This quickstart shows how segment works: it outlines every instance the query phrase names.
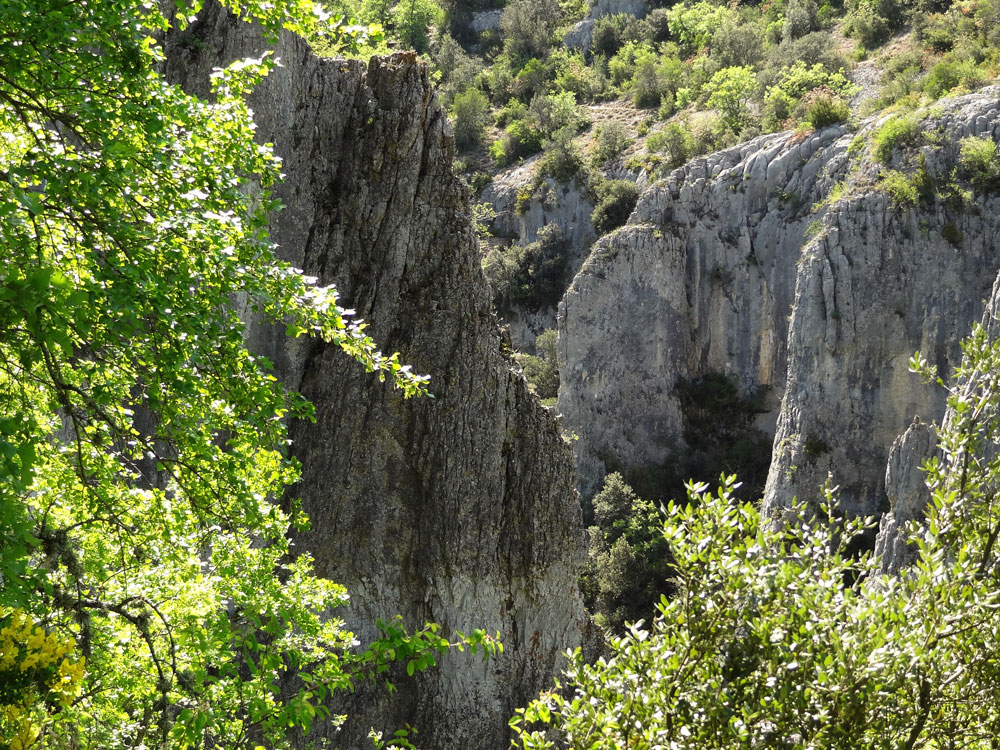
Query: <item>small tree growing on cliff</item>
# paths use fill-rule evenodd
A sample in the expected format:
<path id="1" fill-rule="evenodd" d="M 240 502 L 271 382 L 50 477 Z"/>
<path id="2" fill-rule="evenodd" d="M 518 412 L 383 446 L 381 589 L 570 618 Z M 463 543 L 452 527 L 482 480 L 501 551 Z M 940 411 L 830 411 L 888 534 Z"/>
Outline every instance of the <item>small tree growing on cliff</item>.
<path id="1" fill-rule="evenodd" d="M 712 76 L 705 89 L 708 94 L 707 106 L 718 109 L 722 115 L 725 123 L 733 132 L 739 132 L 747 122 L 749 102 L 757 91 L 758 83 L 752 68 L 748 66 L 734 66 L 719 71 Z"/>
<path id="2" fill-rule="evenodd" d="M 733 478 L 726 478 L 715 495 L 703 484 L 690 484 L 687 504 L 670 504 L 663 532 L 673 551 L 677 595 L 662 600 L 650 628 L 637 623 L 626 636 L 610 640 L 610 656 L 590 665 L 577 650 L 558 690 L 546 692 L 512 719 L 519 747 L 767 748 L 996 748 L 1000 729 L 1000 616 L 1000 502 L 1000 466 L 995 458 L 1000 436 L 1000 344 L 979 327 L 965 345 L 965 361 L 957 373 L 939 443 L 941 455 L 925 465 L 932 498 L 924 527 L 911 530 L 918 561 L 899 578 L 884 577 L 868 554 L 854 559 L 845 550 L 872 520 L 820 517 L 798 506 L 779 522 L 761 517 L 758 508 L 733 500 Z M 924 362 L 915 359 L 914 368 L 934 375 Z M 835 489 L 824 494 L 829 508 Z"/>

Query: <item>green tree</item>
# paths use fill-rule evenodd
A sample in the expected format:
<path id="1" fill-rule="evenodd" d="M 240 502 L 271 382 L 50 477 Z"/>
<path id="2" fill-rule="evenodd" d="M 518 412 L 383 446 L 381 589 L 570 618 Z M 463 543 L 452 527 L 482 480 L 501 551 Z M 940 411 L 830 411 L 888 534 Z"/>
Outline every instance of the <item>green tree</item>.
<path id="1" fill-rule="evenodd" d="M 429 49 L 429 29 L 441 27 L 444 21 L 444 12 L 436 0 L 402 0 L 392 10 L 392 22 L 395 32 L 404 44 L 421 53 L 427 53 Z"/>
<path id="2" fill-rule="evenodd" d="M 684 47 L 688 53 L 696 53 L 709 43 L 715 33 L 722 25 L 725 19 L 734 13 L 727 6 L 714 4 L 705 0 L 701 0 L 690 5 L 683 3 L 676 4 L 668 11 L 668 23 L 671 36 Z"/>
<path id="3" fill-rule="evenodd" d="M 505 40 L 505 51 L 516 60 L 524 61 L 530 58 L 544 58 L 552 45 L 553 34 L 560 18 L 560 9 L 556 0 L 515 0 L 504 7 L 500 21 Z"/>
<path id="4" fill-rule="evenodd" d="M 14 0 L 0 4 L 0 384 L 0 635 L 0 747 L 285 747 L 289 727 L 307 728 L 330 694 L 401 659 L 409 672 L 429 666 L 446 643 L 433 626 L 411 635 L 388 623 L 383 641 L 362 652 L 331 612 L 347 598 L 339 585 L 314 577 L 308 554 L 291 555 L 286 531 L 308 520 L 276 502 L 299 471 L 287 454 L 286 419 L 310 416 L 311 406 L 276 382 L 268 362 L 247 352 L 233 298 L 296 335 L 309 334 L 337 344 L 363 366 L 413 396 L 425 390 L 425 380 L 380 352 L 329 289 L 277 259 L 265 229 L 280 163 L 268 146 L 255 144 L 252 118 L 242 96 L 275 64 L 269 57 L 240 61 L 214 73 L 211 102 L 189 96 L 160 76 L 161 40 L 170 25 L 157 4 L 134 0 L 76 3 L 53 0 Z M 327 34 L 307 1 L 229 3 L 273 35 L 286 26 L 318 38 Z M 39 701 L 9 694 L 11 667 L 18 658 Z M 73 691 L 51 702 L 51 669 L 64 669 Z M 178 2 L 172 21 L 184 28 L 201 4 Z M 52 650 L 37 650 L 51 636 Z"/>
<path id="5" fill-rule="evenodd" d="M 596 232 L 601 236 L 625 224 L 638 201 L 638 189 L 633 181 L 621 179 L 604 180 L 595 190 L 598 200 L 590 218 Z"/>
<path id="6" fill-rule="evenodd" d="M 593 498 L 593 513 L 595 525 L 590 527 L 589 559 L 580 583 L 588 610 L 594 613 L 597 623 L 615 633 L 621 633 L 626 623 L 650 617 L 661 596 L 670 592 L 669 548 L 662 532 L 662 516 L 653 503 L 639 498 L 618 472 L 606 476 L 602 490 Z"/>
<path id="7" fill-rule="evenodd" d="M 518 356 L 524 371 L 525 378 L 543 400 L 556 398 L 558 394 L 559 378 L 557 359 L 557 331 L 553 329 L 547 329 L 537 336 L 535 341 L 536 355 L 523 354 Z"/>
<path id="8" fill-rule="evenodd" d="M 454 129 L 456 144 L 462 149 L 473 148 L 481 143 L 487 122 L 489 107 L 487 98 L 478 88 L 472 87 L 455 96 L 451 112 L 454 119 Z"/>
<path id="9" fill-rule="evenodd" d="M 719 110 L 727 126 L 735 132 L 739 132 L 746 122 L 748 113 L 747 105 L 757 91 L 758 83 L 752 68 L 748 66 L 735 66 L 723 69 L 714 74 L 705 87 L 708 98 L 707 102 L 708 106 Z"/>
<path id="10" fill-rule="evenodd" d="M 650 747 L 692 748 L 954 748 L 993 749 L 1000 734 L 1000 669 L 996 657 L 1000 642 L 1000 512 L 996 492 L 1000 476 L 995 449 L 1000 440 L 999 343 L 978 326 L 964 345 L 965 358 L 949 391 L 949 414 L 940 431 L 938 456 L 924 464 L 932 499 L 922 525 L 907 530 L 917 561 L 899 577 L 882 575 L 877 559 L 849 554 L 851 541 L 874 523 L 872 519 L 846 520 L 797 505 L 780 520 L 763 518 L 754 506 L 733 500 L 734 478 L 727 478 L 714 496 L 704 484 L 689 486 L 688 503 L 669 505 L 664 532 L 675 560 L 676 596 L 661 600 L 655 621 L 610 642 L 610 656 L 590 665 L 576 652 L 559 690 L 547 692 L 512 719 L 520 747 L 531 748 Z M 934 377 L 934 371 L 917 356 L 910 366 Z M 834 490 L 827 489 L 824 508 L 833 508 Z"/>

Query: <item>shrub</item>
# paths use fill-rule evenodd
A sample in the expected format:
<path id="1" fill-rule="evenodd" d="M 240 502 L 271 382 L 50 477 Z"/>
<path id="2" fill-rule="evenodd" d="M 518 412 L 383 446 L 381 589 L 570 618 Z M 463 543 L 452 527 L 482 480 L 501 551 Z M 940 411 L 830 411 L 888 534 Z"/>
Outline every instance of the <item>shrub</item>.
<path id="1" fill-rule="evenodd" d="M 529 111 L 527 105 L 519 100 L 512 99 L 497 111 L 495 123 L 499 127 L 504 127 L 513 122 L 519 120 L 527 120 L 529 117 Z"/>
<path id="2" fill-rule="evenodd" d="M 429 48 L 429 39 L 428 30 L 430 26 L 440 27 L 444 21 L 444 12 L 435 0 L 405 0 L 396 5 L 392 11 L 392 19 L 396 34 L 404 44 L 421 53 L 426 53 Z"/>
<path id="3" fill-rule="evenodd" d="M 595 144 L 593 152 L 593 163 L 598 166 L 607 162 L 623 153 L 632 144 L 632 139 L 625 125 L 617 121 L 608 121 L 597 128 Z"/>
<path id="4" fill-rule="evenodd" d="M 675 168 L 680 166 L 688 160 L 696 147 L 694 140 L 688 130 L 677 123 L 668 123 L 664 128 L 648 138 L 645 145 L 647 150 L 651 153 L 667 153 L 667 163 L 670 168 Z"/>
<path id="5" fill-rule="evenodd" d="M 938 13 L 920 17 L 918 22 L 914 23 L 916 35 L 920 42 L 939 53 L 949 52 L 953 48 L 958 30 L 952 19 L 946 15 Z"/>
<path id="6" fill-rule="evenodd" d="M 691 140 L 694 145 L 691 155 L 708 153 L 724 146 L 727 129 L 722 117 L 715 113 L 709 112 L 702 112 L 690 117 L 689 123 Z"/>
<path id="7" fill-rule="evenodd" d="M 638 61 L 632 79 L 630 88 L 634 105 L 639 108 L 650 108 L 659 106 L 661 98 L 661 92 L 663 85 L 657 60 L 654 56 L 650 55 L 644 57 Z"/>
<path id="8" fill-rule="evenodd" d="M 906 97 L 912 92 L 923 72 L 922 67 L 923 54 L 917 50 L 912 50 L 889 58 L 883 65 L 882 82 L 877 100 L 871 103 L 872 111 L 877 111 L 900 101 Z"/>
<path id="9" fill-rule="evenodd" d="M 888 163 L 896 149 L 917 144 L 921 136 L 918 119 L 913 113 L 902 116 L 893 116 L 888 120 L 872 135 L 871 150 L 873 157 L 879 162 Z"/>
<path id="10" fill-rule="evenodd" d="M 582 109 L 577 105 L 574 94 L 567 91 L 548 95 L 537 95 L 532 99 L 529 110 L 543 135 L 551 137 L 558 130 L 568 128 L 574 133 L 587 122 Z"/>
<path id="11" fill-rule="evenodd" d="M 942 237 L 947 241 L 955 248 L 960 248 L 964 240 L 964 234 L 955 222 L 946 222 L 942 228 Z"/>
<path id="12" fill-rule="evenodd" d="M 767 50 L 764 62 L 759 71 L 758 78 L 761 84 L 765 89 L 778 84 L 784 77 L 788 68 L 800 63 L 805 69 L 811 69 L 818 64 L 828 75 L 847 68 L 848 62 L 838 51 L 835 42 L 829 33 L 820 31 L 811 33 L 794 40 L 784 40 Z"/>
<path id="13" fill-rule="evenodd" d="M 500 23 L 505 41 L 505 49 L 514 59 L 543 58 L 550 49 L 555 28 L 560 18 L 560 10 L 556 0 L 514 0 L 502 11 Z"/>
<path id="14" fill-rule="evenodd" d="M 959 163 L 961 169 L 975 188 L 985 191 L 995 191 L 1000 190 L 1000 150 L 990 137 L 967 137 L 961 141 Z"/>
<path id="15" fill-rule="evenodd" d="M 607 78 L 602 73 L 599 67 L 588 66 L 582 54 L 578 52 L 562 49 L 552 56 L 556 67 L 556 75 L 554 81 L 555 90 L 563 92 L 570 92 L 576 95 L 578 101 L 598 101 L 604 96 L 608 86 Z"/>
<path id="16" fill-rule="evenodd" d="M 527 120 L 515 120 L 507 126 L 503 135 L 490 148 L 490 154 L 498 166 L 505 166 L 516 160 L 539 152 L 542 147 L 542 133 Z"/>
<path id="17" fill-rule="evenodd" d="M 482 92 L 475 88 L 471 88 L 455 96 L 452 108 L 452 115 L 454 119 L 454 131 L 456 143 L 461 150 L 474 147 L 481 143 L 489 111 L 488 100 Z"/>
<path id="18" fill-rule="evenodd" d="M 657 58 L 656 54 L 649 45 L 632 42 L 628 42 L 608 61 L 608 71 L 612 84 L 619 87 L 627 87 L 633 78 L 639 62 L 644 59 L 649 58 L 655 62 Z"/>
<path id="19" fill-rule="evenodd" d="M 887 19 L 875 13 L 860 11 L 852 11 L 848 15 L 844 25 L 844 30 L 847 35 L 855 39 L 865 48 L 870 49 L 878 47 L 888 40 L 891 33 L 891 28 Z"/>
<path id="20" fill-rule="evenodd" d="M 583 158 L 579 148 L 574 142 L 575 128 L 568 125 L 556 131 L 545 145 L 545 150 L 540 163 L 540 170 L 543 175 L 550 176 L 563 183 L 567 183 L 575 177 L 583 166 Z"/>
<path id="21" fill-rule="evenodd" d="M 742 393 L 734 376 L 719 372 L 710 372 L 695 380 L 679 380 L 677 387 L 683 421 L 683 437 L 688 449 L 676 473 L 681 481 L 692 476 L 709 476 L 740 471 L 743 482 L 737 493 L 741 500 L 754 501 L 763 493 L 769 467 L 773 440 L 756 427 L 755 418 L 765 407 L 766 387 L 747 393 Z M 731 274 L 727 268 L 716 268 L 711 277 L 724 285 Z M 683 484 L 675 484 L 669 491 L 658 496 L 666 499 L 679 496 L 683 491 Z"/>
<path id="22" fill-rule="evenodd" d="M 592 51 L 596 54 L 602 54 L 610 58 L 619 50 L 623 43 L 623 34 L 628 18 L 625 14 L 610 14 L 595 19 L 592 34 Z"/>
<path id="23" fill-rule="evenodd" d="M 548 224 L 540 230 L 536 241 L 527 245 L 512 245 L 507 248 L 491 250 L 483 260 L 483 270 L 493 292 L 494 304 L 497 310 L 508 310 L 518 304 L 534 310 L 555 306 L 561 298 L 567 283 L 566 275 L 569 246 L 558 224 Z"/>
<path id="24" fill-rule="evenodd" d="M 986 76 L 972 59 L 958 60 L 946 58 L 935 65 L 928 73 L 924 80 L 923 91 L 933 98 L 937 99 L 959 87 L 968 90 L 973 90 L 981 86 L 986 80 Z"/>
<path id="25" fill-rule="evenodd" d="M 740 18 L 734 15 L 725 17 L 711 38 L 711 56 L 713 64 L 719 68 L 754 65 L 761 59 L 764 53 L 764 32 L 759 22 L 742 22 Z"/>
<path id="26" fill-rule="evenodd" d="M 725 123 L 733 132 L 739 132 L 746 120 L 748 103 L 757 90 L 757 79 L 751 67 L 744 66 L 726 68 L 714 74 L 704 89 L 708 94 L 707 104 L 721 113 Z"/>
<path id="27" fill-rule="evenodd" d="M 669 564 L 670 558 L 669 548 L 663 536 L 661 515 L 652 502 L 641 499 L 617 472 L 606 476 L 601 492 L 593 498 L 594 525 L 589 529 L 590 542 L 588 563 L 581 578 L 581 587 L 589 610 L 594 613 L 598 624 L 613 632 L 620 632 L 626 623 L 650 616 L 661 596 L 671 593 Z"/>
<path id="28" fill-rule="evenodd" d="M 553 79 L 554 72 L 553 67 L 546 62 L 536 58 L 531 58 L 513 78 L 510 84 L 511 94 L 525 102 L 530 102 L 533 97 L 545 92 L 549 87 L 549 82 Z"/>
<path id="29" fill-rule="evenodd" d="M 881 186 L 887 192 L 896 206 L 915 206 L 918 201 L 918 191 L 916 187 L 908 176 L 896 170 L 891 170 L 883 175 L 881 179 Z"/>
<path id="30" fill-rule="evenodd" d="M 460 45 L 448 34 L 444 33 L 433 56 L 434 67 L 441 75 L 441 82 L 439 86 L 439 99 L 444 106 L 451 106 L 457 94 L 474 86 L 476 79 L 482 71 L 483 66 L 479 61 L 464 52 Z"/>
<path id="31" fill-rule="evenodd" d="M 714 4 L 705 0 L 701 0 L 690 5 L 679 3 L 673 6 L 668 12 L 668 21 L 671 37 L 684 47 L 687 52 L 694 53 L 707 45 L 722 24 L 724 19 L 735 12 L 727 7 Z"/>
<path id="32" fill-rule="evenodd" d="M 566 277 L 569 243 L 564 237 L 562 229 L 556 224 L 550 224 L 541 228 L 538 233 L 538 239 L 525 247 L 518 288 L 515 292 L 515 301 L 525 304 L 536 309 L 555 306 L 561 298 L 566 286 Z"/>
<path id="33" fill-rule="evenodd" d="M 509 307 L 515 296 L 524 263 L 525 250 L 524 246 L 514 244 L 504 248 L 493 248 L 488 251 L 482 262 L 483 272 L 491 288 L 495 309 L 502 310 Z"/>
<path id="34" fill-rule="evenodd" d="M 824 97 L 817 95 L 815 99 L 827 99 L 825 103 L 818 104 L 819 109 L 815 115 L 821 119 L 825 116 L 838 117 L 834 122 L 845 119 L 850 113 L 842 114 L 846 103 L 837 104 L 836 99 L 842 100 L 859 91 L 841 72 L 830 73 L 822 63 L 807 64 L 800 60 L 782 69 L 778 81 L 768 89 L 765 95 L 765 109 L 763 124 L 766 130 L 773 130 L 783 126 L 788 117 L 811 120 L 808 110 L 813 98 L 806 100 L 808 93 L 815 90 L 825 90 L 829 96 Z M 821 111 L 826 106 L 827 112 Z"/>
<path id="35" fill-rule="evenodd" d="M 638 190 L 635 184 L 628 180 L 607 180 L 596 189 L 599 199 L 591 216 L 591 221 L 598 235 L 603 235 L 625 224 L 636 204 L 638 199 Z"/>
<path id="36" fill-rule="evenodd" d="M 786 9 L 785 23 L 783 29 L 783 34 L 786 39 L 793 40 L 801 37 L 811 32 L 819 30 L 818 10 L 814 0 L 789 0 Z"/>
<path id="37" fill-rule="evenodd" d="M 558 397 L 559 375 L 557 365 L 557 332 L 553 329 L 547 329 L 536 337 L 535 343 L 536 355 L 521 354 L 519 359 L 523 369 L 525 378 L 541 399 L 548 399 Z"/>
<path id="38" fill-rule="evenodd" d="M 805 119 L 814 128 L 818 130 L 830 125 L 847 120 L 850 116 L 850 108 L 847 102 L 835 94 L 829 88 L 823 87 L 809 92 L 803 99 L 802 103 L 805 109 Z"/>
<path id="39" fill-rule="evenodd" d="M 655 8 L 647 15 L 646 20 L 649 25 L 650 31 L 649 41 L 655 44 L 665 42 L 670 38 L 669 21 L 669 10 L 665 8 Z"/>

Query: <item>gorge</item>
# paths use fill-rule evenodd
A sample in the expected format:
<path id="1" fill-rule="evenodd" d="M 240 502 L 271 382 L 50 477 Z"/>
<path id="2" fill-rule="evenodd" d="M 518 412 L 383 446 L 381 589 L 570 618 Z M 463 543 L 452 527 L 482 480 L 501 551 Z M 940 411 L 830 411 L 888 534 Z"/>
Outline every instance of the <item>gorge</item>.
<path id="1" fill-rule="evenodd" d="M 286 174 L 271 232 L 284 258 L 337 288 L 380 345 L 431 378 L 433 398 L 405 402 L 323 343 L 289 341 L 274 327 L 250 326 L 250 347 L 276 361 L 281 378 L 316 404 L 316 423 L 293 426 L 294 453 L 304 465 L 299 494 L 313 526 L 295 542 L 315 555 L 318 572 L 346 585 L 353 599 L 344 619 L 362 640 L 373 635 L 373 619 L 400 614 L 411 627 L 433 620 L 449 631 L 479 627 L 500 633 L 505 652 L 483 664 L 449 653 L 439 669 L 399 683 L 395 697 L 366 686 L 337 704 L 349 723 L 325 737 L 341 747 L 362 747 L 370 728 L 419 727 L 419 744 L 443 749 L 507 747 L 507 717 L 552 682 L 565 650 L 597 643 L 577 585 L 587 546 L 577 491 L 589 499 L 612 467 L 658 467 L 679 459 L 687 448 L 679 385 L 720 373 L 733 380 L 742 396 L 765 395 L 753 425 L 774 441 L 763 507 L 776 516 L 794 497 L 810 498 L 830 472 L 845 514 L 880 514 L 889 509 L 884 477 L 890 446 L 917 415 L 928 424 L 944 415 L 944 395 L 908 372 L 908 360 L 917 348 L 946 374 L 960 359 L 959 342 L 982 313 L 997 271 L 997 197 L 970 188 L 959 166 L 959 140 L 969 136 L 1000 138 L 1000 88 L 946 100 L 919 115 L 917 140 L 899 144 L 882 165 L 869 148 L 886 119 L 767 135 L 690 162 L 645 188 L 626 226 L 575 250 L 583 262 L 558 308 L 560 391 L 556 410 L 543 407 L 517 371 L 481 271 L 467 188 L 452 170 L 453 140 L 426 69 L 410 52 L 362 61 L 318 59 L 303 41 L 283 34 L 276 49 L 282 63 L 250 97 L 261 142 L 273 142 Z M 265 50 L 261 37 L 211 3 L 191 28 L 168 39 L 167 77 L 203 95 L 212 68 Z M 924 175 L 928 190 L 912 205 L 890 199 L 878 175 L 885 166 Z"/>

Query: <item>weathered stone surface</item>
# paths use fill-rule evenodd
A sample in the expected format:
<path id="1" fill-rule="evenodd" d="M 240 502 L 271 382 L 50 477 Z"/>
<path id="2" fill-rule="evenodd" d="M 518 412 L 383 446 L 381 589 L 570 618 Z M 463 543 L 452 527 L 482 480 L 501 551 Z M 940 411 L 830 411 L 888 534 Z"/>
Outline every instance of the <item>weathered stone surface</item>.
<path id="1" fill-rule="evenodd" d="M 849 197 L 834 204 L 823 217 L 821 232 L 804 248 L 798 270 L 788 345 L 788 382 L 779 420 L 765 502 L 772 512 L 787 505 L 793 497 L 810 498 L 829 472 L 840 489 L 840 504 L 847 513 L 870 514 L 888 510 L 883 474 L 887 454 L 894 439 L 915 415 L 932 422 L 943 416 L 945 392 L 909 372 L 908 360 L 917 349 L 945 375 L 960 362 L 959 343 L 980 316 L 1000 261 L 998 250 L 1000 200 L 985 195 L 957 206 L 938 197 L 915 208 L 897 207 L 874 183 L 877 166 L 863 161 L 852 179 Z M 996 117 L 1000 89 L 991 88 L 972 95 L 939 103 L 933 118 L 923 122 L 923 130 L 934 132 L 939 145 L 924 147 L 928 172 L 942 184 L 957 162 L 958 142 L 963 136 L 992 131 L 1000 122 Z M 869 124 L 860 136 L 870 135 L 875 124 Z"/>
<path id="2" fill-rule="evenodd" d="M 536 157 L 496 177 L 483 190 L 478 200 L 489 204 L 497 214 L 490 227 L 495 235 L 525 245 L 538 240 L 540 230 L 549 225 L 559 226 L 568 249 L 567 256 L 568 279 L 576 274 L 588 254 L 596 236 L 590 217 L 594 209 L 582 186 L 575 183 L 563 184 L 551 178 L 545 178 L 533 194 L 523 211 L 517 211 L 517 196 L 520 191 L 531 190 L 535 184 L 538 161 Z M 537 310 L 521 308 L 505 311 L 504 321 L 510 328 L 512 344 L 518 351 L 533 352 L 535 339 L 542 331 L 556 327 L 556 310 L 554 305 Z"/>
<path id="3" fill-rule="evenodd" d="M 452 172 L 452 138 L 423 66 L 409 53 L 369 62 L 316 59 L 303 42 L 283 35 L 277 53 L 283 61 L 251 98 L 262 141 L 273 141 L 288 177 L 277 193 L 286 207 L 273 221 L 273 236 L 287 259 L 341 290 L 343 305 L 355 308 L 378 343 L 432 378 L 433 399 L 406 401 L 365 373 L 338 350 L 315 342 L 291 345 L 274 328 L 256 328 L 252 345 L 278 362 L 282 377 L 316 403 L 316 424 L 293 426 L 294 450 L 304 465 L 299 492 L 313 527 L 295 543 L 315 556 L 318 572 L 348 586 L 353 604 L 341 614 L 362 640 L 374 635 L 373 620 L 400 614 L 409 626 L 438 621 L 446 633 L 478 627 L 501 632 L 505 653 L 485 664 L 467 654 L 447 654 L 440 667 L 415 680 L 399 679 L 395 698 L 367 688 L 352 696 L 338 696 L 333 710 L 351 715 L 342 732 L 328 735 L 334 747 L 365 747 L 369 727 L 392 730 L 409 723 L 418 728 L 421 748 L 506 748 L 508 717 L 555 675 L 564 649 L 581 644 L 587 625 L 576 581 L 586 551 L 569 452 L 549 411 L 542 408 L 501 350 L 499 330 L 480 269 L 466 190 Z M 210 5 L 190 31 L 170 41 L 170 77 L 204 92 L 210 68 L 265 49 L 258 37 Z"/>
<path id="4" fill-rule="evenodd" d="M 819 200 L 842 173 L 849 136 L 835 126 L 798 143 L 788 134 L 768 136 L 691 162 L 644 192 L 627 226 L 599 241 L 562 301 L 559 320 L 561 385 L 558 404 L 566 429 L 574 435 L 581 491 L 592 495 L 609 466 L 658 464 L 684 448 L 676 382 L 715 372 L 733 375 L 745 394 L 767 386 L 775 398 L 781 394 L 784 384 L 788 312 L 794 295 L 796 264 L 806 229 L 814 218 L 804 208 Z M 775 414 L 762 416 L 759 426 L 773 434 Z"/>
<path id="5" fill-rule="evenodd" d="M 915 419 L 913 424 L 893 443 L 886 472 L 886 488 L 891 508 L 881 519 L 879 532 L 876 539 L 875 552 L 883 572 L 892 574 L 900 571 L 916 559 L 916 548 L 906 545 L 903 530 L 906 522 L 922 520 L 931 497 L 924 473 L 919 469 L 925 460 L 934 457 L 941 461 L 945 474 L 955 477 L 960 474 L 959 466 L 966 460 L 961 453 L 950 454 L 938 448 L 936 429 Z M 1000 273 L 995 280 L 981 323 L 988 340 L 995 342 L 1000 334 Z M 992 382 L 996 375 L 994 371 L 972 369 L 966 373 L 961 384 L 953 384 L 959 398 L 972 402 L 983 389 L 984 384 Z M 957 413 L 949 406 L 941 420 L 943 431 L 953 430 Z M 982 447 L 985 455 L 980 455 L 978 459 L 988 461 L 995 459 L 996 445 L 992 439 L 987 439 Z M 991 407 L 980 415 L 981 426 L 996 418 Z M 997 488 L 986 487 L 983 495 L 988 497 L 995 493 Z"/>
<path id="6" fill-rule="evenodd" d="M 520 191 L 533 189 L 539 157 L 533 157 L 517 167 L 503 173 L 486 185 L 478 200 L 489 204 L 497 214 L 490 227 L 497 236 L 515 238 L 523 245 L 537 240 L 539 230 L 550 224 L 556 224 L 562 229 L 564 239 L 585 256 L 595 238 L 595 232 L 590 220 L 595 205 L 588 200 L 582 187 L 575 184 L 563 184 L 551 178 L 544 179 L 541 187 L 534 191 L 524 210 L 517 211 L 517 196 Z"/>
<path id="7" fill-rule="evenodd" d="M 590 51 L 593 41 L 593 30 L 595 25 L 595 21 L 592 17 L 578 22 L 564 35 L 563 42 L 565 46 L 586 53 Z"/>
<path id="8" fill-rule="evenodd" d="M 676 384 L 716 371 L 731 374 L 747 394 L 765 385 L 781 408 L 761 418 L 759 426 L 775 435 L 774 456 L 765 496 L 766 509 L 776 513 L 796 496 L 813 499 L 830 471 L 839 487 L 841 508 L 848 513 L 876 513 L 888 509 L 884 485 L 885 460 L 893 440 L 916 414 L 929 422 L 943 415 L 944 393 L 908 372 L 908 359 L 918 348 L 945 373 L 959 361 L 958 343 L 979 316 L 1000 260 L 996 251 L 1000 200 L 979 195 L 961 205 L 941 194 L 915 207 L 896 207 L 878 183 L 884 166 L 872 162 L 865 147 L 880 123 L 870 119 L 855 134 L 837 125 L 804 137 L 791 133 L 769 135 L 689 163 L 644 191 L 627 227 L 599 240 L 563 300 L 559 313 L 561 386 L 559 404 L 567 431 L 574 434 L 581 490 L 591 495 L 609 466 L 653 465 L 684 449 Z M 957 162 L 958 141 L 966 135 L 1000 135 L 1000 89 L 994 88 L 938 104 L 921 127 L 934 135 L 923 151 L 928 172 L 943 186 Z M 912 149 L 908 168 L 899 152 L 889 166 L 914 171 Z M 840 182 L 843 198 L 824 200 Z"/>
<path id="9" fill-rule="evenodd" d="M 915 560 L 915 549 L 906 545 L 905 526 L 910 522 L 922 519 L 931 496 L 920 466 L 933 455 L 936 447 L 936 429 L 915 419 L 914 423 L 894 441 L 891 447 L 885 477 L 885 485 L 891 510 L 882 516 L 875 546 L 875 555 L 879 558 L 882 571 L 886 573 L 895 573 Z"/>
<path id="10" fill-rule="evenodd" d="M 478 34 L 486 31 L 499 30 L 502 11 L 499 9 L 476 12 L 472 14 L 471 29 Z"/>

